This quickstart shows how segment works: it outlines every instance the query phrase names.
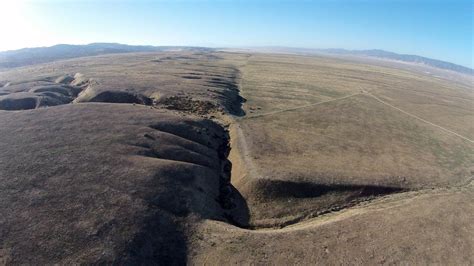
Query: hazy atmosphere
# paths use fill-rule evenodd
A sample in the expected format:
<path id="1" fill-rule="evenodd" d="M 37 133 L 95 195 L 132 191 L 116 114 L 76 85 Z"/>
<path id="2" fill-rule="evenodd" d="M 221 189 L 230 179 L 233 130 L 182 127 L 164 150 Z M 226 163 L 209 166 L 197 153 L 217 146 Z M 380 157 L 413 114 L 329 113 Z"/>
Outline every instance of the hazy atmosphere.
<path id="1" fill-rule="evenodd" d="M 468 0 L 439 1 L 419 0 L 348 1 L 340 0 L 306 1 L 271 1 L 267 0 L 245 1 L 218 0 L 140 1 L 107 0 L 103 1 L 71 0 L 3 0 L 0 4 L 0 28 L 3 36 L 0 51 L 27 47 L 48 46 L 60 43 L 83 44 L 94 42 L 116 42 L 130 44 L 222 47 L 279 46 L 317 48 L 382 49 L 405 54 L 415 54 L 451 62 L 469 67 L 473 66 L 472 38 L 473 16 L 473 3 Z"/>

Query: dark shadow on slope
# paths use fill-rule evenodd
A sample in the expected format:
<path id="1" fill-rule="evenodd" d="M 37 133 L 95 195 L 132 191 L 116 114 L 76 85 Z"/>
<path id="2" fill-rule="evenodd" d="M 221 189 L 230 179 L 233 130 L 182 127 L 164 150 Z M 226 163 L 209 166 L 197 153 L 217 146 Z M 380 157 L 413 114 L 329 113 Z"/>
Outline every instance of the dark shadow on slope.
<path id="1" fill-rule="evenodd" d="M 82 90 L 88 86 L 89 80 L 79 73 L 73 76 L 71 75 L 64 75 L 58 78 L 57 77 L 55 82 L 52 77 L 41 79 L 17 81 L 2 89 L 3 90 L 0 94 L 0 110 L 23 110 L 62 105 L 70 103 L 75 99 Z"/>
<path id="2" fill-rule="evenodd" d="M 9 110 L 7 111 L 16 110 L 23 110 L 32 109 L 36 108 L 38 104 L 38 100 L 37 97 L 33 96 L 23 97 L 13 98 L 6 96 L 2 98 L 0 98 L 0 110 Z"/>
<path id="3" fill-rule="evenodd" d="M 228 67 L 231 71 L 230 75 L 225 76 L 217 74 L 211 74 L 206 81 L 205 86 L 213 89 L 207 89 L 216 95 L 217 93 L 218 98 L 222 103 L 228 113 L 235 116 L 243 116 L 246 114 L 242 108 L 243 103 L 246 101 L 240 94 L 238 82 L 240 78 L 240 72 L 238 68 L 232 67 Z"/>
<path id="4" fill-rule="evenodd" d="M 212 78 L 208 82 L 209 86 L 215 88 L 220 89 L 220 91 L 212 91 L 219 94 L 221 99 L 226 107 L 228 112 L 232 115 L 237 116 L 244 116 L 245 113 L 242 107 L 244 102 L 247 101 L 240 95 L 240 91 L 237 83 L 238 77 L 240 74 L 237 69 L 235 75 L 229 78 Z"/>
<path id="5" fill-rule="evenodd" d="M 245 199 L 239 191 L 231 184 L 231 192 L 230 196 L 233 204 L 231 209 L 227 210 L 225 217 L 229 223 L 235 226 L 242 228 L 249 228 L 250 224 L 249 225 L 250 219 L 250 212 L 249 208 Z"/>
<path id="6" fill-rule="evenodd" d="M 302 180 L 302 181 L 273 180 L 267 179 L 257 179 L 250 182 L 244 182 L 240 188 L 247 206 L 248 211 L 250 208 L 251 217 L 250 222 L 245 223 L 241 222 L 235 222 L 234 225 L 245 229 L 256 230 L 266 228 L 282 228 L 302 221 L 309 218 L 313 218 L 317 216 L 351 207 L 361 202 L 374 199 L 382 196 L 407 191 L 403 188 L 394 186 L 339 184 L 318 184 Z"/>
<path id="7" fill-rule="evenodd" d="M 114 264 L 135 265 L 186 265 L 188 249 L 185 234 L 179 226 L 179 222 L 174 217 L 163 212 L 156 208 L 148 217 L 144 222 L 143 230 L 133 238 L 119 261 L 113 261 Z M 98 262 L 107 264 L 110 262 Z"/>
<path id="8" fill-rule="evenodd" d="M 259 182 L 256 189 L 262 191 L 262 196 L 269 199 L 278 198 L 310 198 L 319 197 L 326 194 L 336 192 L 354 192 L 354 195 L 350 198 L 367 197 L 389 194 L 403 191 L 404 188 L 387 186 L 367 185 L 332 184 L 317 184 L 309 182 L 284 181 L 282 180 L 266 180 L 263 182 Z"/>
<path id="9" fill-rule="evenodd" d="M 152 104 L 152 100 L 144 95 L 131 93 L 122 91 L 114 91 L 108 90 L 110 91 L 104 91 L 99 93 L 88 101 L 90 102 L 94 102 L 117 103 L 130 103 L 146 105 L 150 105 Z"/>
<path id="10" fill-rule="evenodd" d="M 214 199 L 222 208 L 223 217 L 215 217 L 207 216 L 201 213 L 205 218 L 223 221 L 241 227 L 247 227 L 250 219 L 250 213 L 246 202 L 244 198 L 236 188 L 230 183 L 231 179 L 232 164 L 227 158 L 230 152 L 229 139 L 229 134 L 227 130 L 220 125 L 210 120 L 204 119 L 200 121 L 186 121 L 178 124 L 165 121 L 152 125 L 149 127 L 161 132 L 160 135 L 147 134 L 146 138 L 149 144 L 139 146 L 145 148 L 140 155 L 156 158 L 172 160 L 182 162 L 191 163 L 195 166 L 203 167 L 217 173 L 219 177 L 219 186 L 218 197 Z M 166 136 L 180 137 L 174 141 L 173 149 L 181 151 L 178 154 L 167 147 Z M 207 153 L 208 157 L 202 155 Z M 212 155 L 214 151 L 216 155 Z"/>
<path id="11" fill-rule="evenodd" d="M 162 121 L 149 126 L 150 128 L 178 136 L 179 137 L 189 140 L 210 148 L 215 149 L 223 142 L 214 140 L 224 140 L 226 136 L 219 128 L 220 126 L 214 122 L 210 120 L 203 120 L 198 122 L 194 121 L 184 121 L 179 123 L 175 123 L 167 121 Z M 209 135 L 205 134 L 209 131 L 214 133 Z"/>
<path id="12" fill-rule="evenodd" d="M 188 75 L 185 75 L 181 76 L 181 78 L 188 79 L 202 79 L 202 77 L 200 76 Z"/>

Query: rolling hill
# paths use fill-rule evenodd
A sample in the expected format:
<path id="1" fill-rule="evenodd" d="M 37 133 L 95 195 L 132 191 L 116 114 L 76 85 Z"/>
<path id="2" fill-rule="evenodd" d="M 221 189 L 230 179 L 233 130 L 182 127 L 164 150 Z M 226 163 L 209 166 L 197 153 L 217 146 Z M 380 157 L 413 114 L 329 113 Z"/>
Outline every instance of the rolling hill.
<path id="1" fill-rule="evenodd" d="M 9 68 L 35 64 L 50 62 L 58 60 L 88 56 L 119 53 L 144 52 L 175 50 L 187 49 L 198 50 L 208 50 L 204 48 L 182 47 L 160 46 L 162 47 L 150 46 L 143 46 L 129 45 L 114 43 L 93 43 L 85 45 L 79 45 L 59 44 L 54 46 L 48 47 L 27 48 L 16 50 L 0 52 L 0 68 Z"/>

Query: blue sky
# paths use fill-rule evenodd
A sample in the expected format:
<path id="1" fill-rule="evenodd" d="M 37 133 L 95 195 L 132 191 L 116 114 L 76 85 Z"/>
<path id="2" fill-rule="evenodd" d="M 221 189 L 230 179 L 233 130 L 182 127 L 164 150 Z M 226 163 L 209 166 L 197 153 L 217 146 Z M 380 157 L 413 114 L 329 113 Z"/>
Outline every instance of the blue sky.
<path id="1" fill-rule="evenodd" d="M 147 1 L 37 0 L 0 0 L 0 10 L 8 10 L 0 21 L 2 36 L 8 35 L 0 44 L 0 50 L 52 45 L 59 43 L 117 42 L 131 44 L 215 46 L 237 47 L 252 46 L 282 46 L 316 48 L 383 49 L 400 53 L 415 54 L 448 61 L 473 68 L 473 1 L 454 0 L 450 1 L 407 0 L 355 1 L 329 0 L 321 1 L 274 1 L 266 0 L 246 1 L 216 0 Z"/>

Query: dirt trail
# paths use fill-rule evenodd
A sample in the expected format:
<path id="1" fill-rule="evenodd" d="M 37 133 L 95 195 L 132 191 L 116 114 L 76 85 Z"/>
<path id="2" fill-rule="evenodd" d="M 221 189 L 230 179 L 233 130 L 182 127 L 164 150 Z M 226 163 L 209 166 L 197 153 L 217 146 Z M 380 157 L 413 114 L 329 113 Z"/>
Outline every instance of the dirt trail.
<path id="1" fill-rule="evenodd" d="M 252 159 L 249 147 L 244 134 L 242 130 L 242 125 L 238 124 L 238 122 L 234 120 L 230 125 L 231 147 L 234 152 L 235 156 L 237 156 L 240 158 L 234 158 L 235 160 L 239 159 L 244 165 L 246 174 L 252 177 L 252 178 L 256 178 L 261 177 Z"/>
<path id="2" fill-rule="evenodd" d="M 362 94 L 363 93 L 356 93 L 354 94 L 349 95 L 342 97 L 333 99 L 325 101 L 308 104 L 296 107 L 289 108 L 281 110 L 274 111 L 261 114 L 258 114 L 246 116 L 241 118 L 242 119 L 249 119 L 267 116 L 273 115 L 285 112 L 297 110 L 310 107 L 315 106 L 326 103 L 328 103 L 345 99 Z"/>
<path id="3" fill-rule="evenodd" d="M 429 124 L 442 130 L 446 132 L 459 137 L 470 142 L 470 143 L 474 143 L 474 141 L 468 138 L 453 131 L 436 124 L 435 124 L 420 117 L 416 115 L 412 114 L 397 107 L 386 102 L 374 95 L 368 92 L 365 92 L 365 94 L 373 98 L 379 102 L 396 110 L 414 118 L 423 122 Z"/>
<path id="4" fill-rule="evenodd" d="M 238 119 L 239 120 L 250 119 L 268 116 L 290 111 L 292 111 L 306 108 L 319 105 L 321 104 L 333 102 L 346 99 L 354 96 L 361 95 L 367 95 L 373 98 L 379 102 L 396 110 L 414 118 L 423 122 L 429 124 L 442 130 L 448 133 L 459 137 L 474 144 L 474 140 L 469 139 L 469 138 L 462 135 L 451 130 L 431 122 L 424 119 L 418 116 L 403 110 L 399 108 L 384 101 L 378 97 L 366 91 L 361 93 L 357 93 L 338 98 L 320 102 L 308 104 L 296 107 L 289 108 L 275 111 L 259 114 L 245 116 Z"/>
<path id="5" fill-rule="evenodd" d="M 320 102 L 259 114 L 243 116 L 243 117 L 232 116 L 226 121 L 230 126 L 230 138 L 231 152 L 229 157 L 233 165 L 231 182 L 237 189 L 250 186 L 258 180 L 265 180 L 259 172 L 258 168 L 253 160 L 250 148 L 242 128 L 244 125 L 238 122 L 247 119 L 251 119 L 279 114 L 285 112 L 297 110 L 350 98 L 359 95 L 366 95 L 375 99 L 379 102 L 421 121 L 427 123 L 470 142 L 474 142 L 468 138 L 409 113 L 386 102 L 364 90 L 360 92 L 338 98 Z M 404 202 L 426 195 L 440 194 L 454 191 L 470 187 L 472 188 L 472 178 L 467 184 L 433 189 L 422 189 L 406 191 L 390 194 L 381 195 L 362 200 L 354 204 L 349 204 L 341 206 L 335 210 L 330 210 L 320 214 L 311 213 L 302 215 L 296 219 L 287 223 L 279 228 L 265 227 L 254 227 L 250 229 L 253 231 L 261 231 L 263 232 L 297 230 L 310 226 L 315 226 L 321 223 L 327 223 L 370 211 L 374 210 L 385 209 L 398 206 Z M 241 93 L 241 87 L 238 83 L 239 90 Z"/>
<path id="6" fill-rule="evenodd" d="M 284 226 L 270 227 L 255 227 L 248 230 L 256 232 L 283 232 L 303 229 L 308 227 L 317 226 L 321 224 L 333 222 L 348 218 L 352 216 L 373 211 L 378 211 L 396 207 L 404 204 L 413 199 L 430 195 L 444 194 L 454 192 L 465 189 L 473 189 L 473 177 L 465 183 L 456 186 L 442 187 L 434 189 L 430 188 L 401 192 L 368 199 L 352 205 L 344 206 L 336 210 L 328 211 L 320 215 L 316 215 L 312 213 L 305 215 L 285 224 Z M 252 158 L 250 150 L 243 131 L 238 119 L 232 119 L 230 124 L 231 154 L 229 158 L 233 164 L 232 183 L 238 188 L 244 183 L 264 178 L 260 174 Z M 346 98 L 353 96 L 353 95 L 345 97 Z"/>
<path id="7" fill-rule="evenodd" d="M 410 201 L 420 197 L 425 197 L 431 195 L 442 195 L 474 188 L 474 177 L 462 184 L 445 187 L 419 189 L 379 196 L 358 202 L 358 203 L 346 206 L 342 206 L 336 210 L 331 210 L 319 215 L 312 213 L 302 216 L 287 223 L 283 226 L 267 227 L 255 227 L 244 229 L 256 232 L 285 232 L 295 230 L 299 230 L 314 226 L 346 219 L 356 215 L 373 211 L 379 211 L 400 206 L 406 204 Z M 262 179 L 252 159 L 248 145 L 241 127 L 237 122 L 231 123 L 231 146 L 232 148 L 230 161 L 234 164 L 236 160 L 241 160 L 233 166 L 233 171 L 239 172 L 237 179 L 231 181 L 237 187 L 244 182 L 248 182 L 252 179 Z"/>

